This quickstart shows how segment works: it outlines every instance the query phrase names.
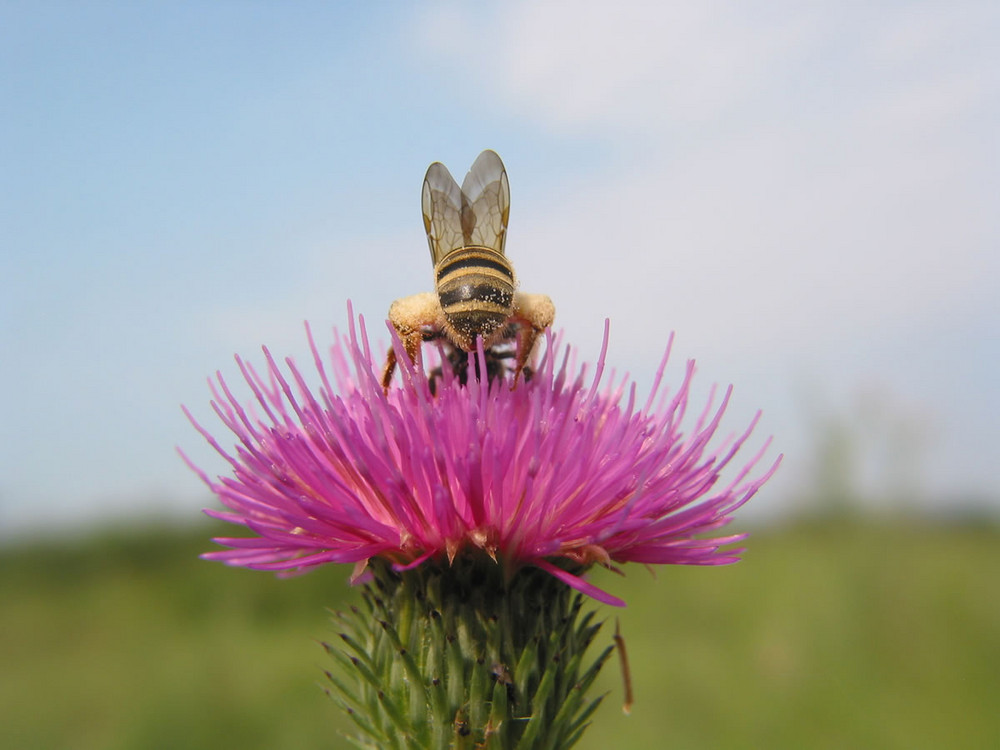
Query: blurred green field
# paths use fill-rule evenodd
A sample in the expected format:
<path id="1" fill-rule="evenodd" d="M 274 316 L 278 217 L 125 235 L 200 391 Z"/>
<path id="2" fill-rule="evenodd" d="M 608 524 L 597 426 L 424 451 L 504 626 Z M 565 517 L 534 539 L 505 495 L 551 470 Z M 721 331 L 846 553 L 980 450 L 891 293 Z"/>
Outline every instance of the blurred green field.
<path id="1" fill-rule="evenodd" d="M 601 571 L 595 581 L 628 599 L 628 609 L 600 608 L 609 620 L 601 639 L 609 643 L 618 615 L 632 661 L 636 700 L 631 716 L 622 715 L 618 663 L 610 661 L 599 688 L 610 692 L 580 748 L 1000 748 L 1000 529 L 993 526 L 843 521 L 804 524 L 754 533 L 743 563 L 728 568 L 658 568 L 655 580 L 640 566 L 630 567 L 625 579 Z M 344 585 L 348 568 L 330 568 L 289 580 L 197 560 L 214 528 L 120 530 L 82 540 L 0 549 L 0 748 L 114 750 L 129 748 L 295 749 L 347 747 L 339 732 L 348 724 L 318 686 L 331 663 L 317 642 L 331 636 L 324 608 L 345 606 L 357 594 Z"/>

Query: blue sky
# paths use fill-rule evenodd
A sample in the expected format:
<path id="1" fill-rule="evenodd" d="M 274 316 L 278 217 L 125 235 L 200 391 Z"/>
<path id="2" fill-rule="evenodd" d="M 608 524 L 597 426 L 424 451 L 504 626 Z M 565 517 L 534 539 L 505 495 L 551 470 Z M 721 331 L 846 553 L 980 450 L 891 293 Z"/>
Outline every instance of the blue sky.
<path id="1" fill-rule="evenodd" d="M 233 352 L 254 358 L 263 343 L 277 353 L 304 356 L 303 319 L 320 329 L 345 323 L 348 298 L 377 331 L 391 299 L 431 288 L 430 266 L 419 215 L 419 188 L 428 163 L 441 159 L 460 177 L 482 148 L 495 148 L 506 162 L 513 196 L 508 251 L 526 291 L 547 291 L 558 305 L 557 324 L 589 359 L 597 353 L 604 317 L 612 319 L 611 361 L 648 385 L 671 329 L 676 331 L 675 374 L 688 356 L 698 359 L 700 385 L 735 383 L 732 431 L 763 407 L 762 436 L 773 433 L 786 465 L 758 500 L 761 514 L 795 509 L 815 486 L 819 445 L 839 428 L 851 437 L 861 489 L 916 508 L 988 498 L 998 508 L 1000 269 L 1000 12 L 993 3 L 758 3 L 676 4 L 510 2 L 495 10 L 463 3 L 187 3 L 5 3 L 0 6 L 0 251 L 3 418 L 0 422 L 0 523 L 6 531 L 137 514 L 189 515 L 210 500 L 173 451 L 178 444 L 211 472 L 224 470 L 179 412 L 183 402 L 211 425 L 205 378 L 217 369 L 234 374 Z"/>

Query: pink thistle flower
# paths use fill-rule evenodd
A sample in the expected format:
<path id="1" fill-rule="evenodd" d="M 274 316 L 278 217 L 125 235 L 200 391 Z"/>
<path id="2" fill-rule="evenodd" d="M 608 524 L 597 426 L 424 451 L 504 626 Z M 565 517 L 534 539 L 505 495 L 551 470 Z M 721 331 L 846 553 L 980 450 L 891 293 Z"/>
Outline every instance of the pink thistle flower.
<path id="1" fill-rule="evenodd" d="M 608 334 L 592 377 L 583 366 L 573 376 L 569 347 L 557 366 L 553 336 L 531 381 L 511 389 L 503 382 L 486 383 L 471 376 L 463 387 L 446 366 L 433 396 L 421 365 L 403 365 L 403 385 L 384 394 L 362 321 L 359 335 L 351 312 L 350 332 L 331 347 L 329 370 L 306 327 L 321 385 L 315 394 L 292 359 L 285 359 L 285 373 L 265 347 L 265 376 L 237 357 L 239 368 L 254 395 L 259 414 L 244 408 L 220 374 L 212 386 L 214 411 L 238 439 L 235 454 L 230 454 L 185 410 L 191 422 L 232 467 L 232 475 L 213 480 L 188 461 L 229 511 L 205 510 L 208 515 L 248 528 L 255 536 L 214 538 L 227 549 L 202 556 L 235 566 L 289 572 L 329 563 L 355 563 L 355 579 L 372 558 L 383 557 L 402 570 L 434 560 L 452 562 L 460 553 L 481 551 L 501 563 L 509 574 L 524 566 L 536 566 L 596 600 L 622 607 L 625 603 L 580 577 L 594 562 L 610 567 L 617 563 L 720 565 L 736 561 L 741 550 L 728 547 L 746 535 L 713 536 L 776 470 L 780 457 L 765 471 L 751 477 L 770 440 L 721 488 L 720 476 L 749 438 L 760 413 L 742 434 L 709 449 L 731 394 L 731 386 L 716 408 L 713 393 L 688 435 L 681 430 L 695 364 L 689 360 L 681 387 L 671 396 L 660 388 L 672 335 L 649 397 L 638 409 L 636 387 L 625 379 L 601 385 Z M 394 341 L 400 363 L 408 363 L 398 340 Z"/>

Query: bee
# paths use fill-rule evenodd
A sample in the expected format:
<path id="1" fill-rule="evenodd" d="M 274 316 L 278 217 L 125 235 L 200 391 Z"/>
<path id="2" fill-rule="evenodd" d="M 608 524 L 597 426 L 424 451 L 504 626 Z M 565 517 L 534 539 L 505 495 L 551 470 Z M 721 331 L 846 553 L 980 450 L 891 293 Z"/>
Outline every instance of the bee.
<path id="1" fill-rule="evenodd" d="M 555 308 L 548 295 L 519 293 L 512 265 L 504 253 L 510 201 L 507 175 L 501 159 L 493 150 L 485 150 L 475 160 L 460 188 L 442 162 L 435 162 L 428 168 L 422 187 L 422 215 L 435 272 L 436 291 L 418 294 L 393 301 L 388 318 L 398 333 L 410 360 L 415 361 L 422 342 L 443 338 L 454 350 L 445 358 L 458 376 L 465 378 L 464 366 L 481 337 L 490 374 L 506 372 L 506 359 L 514 358 L 512 388 L 524 371 L 538 335 L 553 323 Z M 388 390 L 397 362 L 395 351 L 390 348 L 382 378 L 383 389 Z M 513 341 L 513 356 L 503 349 Z"/>
<path id="2" fill-rule="evenodd" d="M 436 395 L 437 381 L 443 377 L 446 367 L 462 386 L 466 386 L 468 379 L 470 362 L 473 368 L 474 377 L 479 381 L 482 376 L 480 360 L 476 354 L 467 352 L 452 345 L 446 341 L 444 362 L 430 371 L 428 379 L 431 394 Z M 484 360 L 487 379 L 491 383 L 498 378 L 504 377 L 509 368 L 506 362 L 517 357 L 515 342 L 502 344 L 484 350 Z M 522 369 L 520 375 L 524 382 L 528 382 L 533 378 L 534 370 L 526 364 Z M 444 338 L 443 332 L 439 337 Z"/>

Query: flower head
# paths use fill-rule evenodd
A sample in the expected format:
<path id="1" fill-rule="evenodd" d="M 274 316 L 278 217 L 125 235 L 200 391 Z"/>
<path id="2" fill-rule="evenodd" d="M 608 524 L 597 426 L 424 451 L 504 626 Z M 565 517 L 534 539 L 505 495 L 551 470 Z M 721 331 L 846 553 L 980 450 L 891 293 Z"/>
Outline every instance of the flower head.
<path id="1" fill-rule="evenodd" d="M 745 535 L 713 536 L 771 475 L 779 463 L 751 478 L 767 443 L 721 488 L 720 475 L 747 440 L 757 419 L 741 435 L 709 448 L 729 399 L 731 387 L 716 408 L 711 397 L 689 433 L 681 431 L 695 363 L 688 362 L 683 382 L 673 395 L 660 388 L 669 346 L 646 404 L 638 407 L 636 388 L 626 380 L 602 384 L 604 350 L 592 375 L 570 366 L 570 348 L 560 360 L 552 336 L 531 381 L 510 389 L 506 383 L 455 377 L 446 366 L 434 389 L 419 365 L 403 366 L 403 385 L 384 394 L 363 325 L 357 331 L 352 316 L 349 334 L 332 345 L 328 365 L 308 334 L 321 385 L 315 392 L 290 358 L 283 369 L 265 348 L 266 372 L 263 376 L 237 357 L 239 368 L 256 398 L 254 408 L 246 409 L 218 374 L 213 408 L 239 442 L 231 455 L 196 421 L 195 426 L 232 467 L 232 475 L 213 480 L 192 465 L 229 511 L 206 510 L 209 515 L 248 528 L 255 536 L 214 539 L 230 549 L 205 554 L 205 558 L 257 569 L 293 571 L 328 563 L 354 563 L 358 574 L 371 558 L 385 558 L 402 570 L 434 560 L 451 563 L 459 554 L 484 552 L 511 571 L 534 565 L 600 601 L 621 606 L 623 602 L 582 579 L 581 573 L 593 563 L 608 565 L 627 562 L 717 565 L 735 561 L 740 550 L 727 548 Z M 400 362 L 408 362 L 396 340 Z M 475 357 L 486 365 L 482 349 Z"/>

